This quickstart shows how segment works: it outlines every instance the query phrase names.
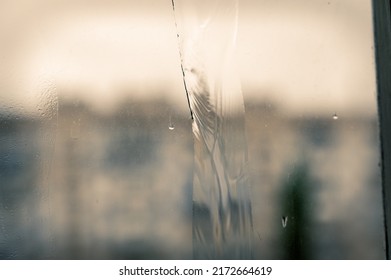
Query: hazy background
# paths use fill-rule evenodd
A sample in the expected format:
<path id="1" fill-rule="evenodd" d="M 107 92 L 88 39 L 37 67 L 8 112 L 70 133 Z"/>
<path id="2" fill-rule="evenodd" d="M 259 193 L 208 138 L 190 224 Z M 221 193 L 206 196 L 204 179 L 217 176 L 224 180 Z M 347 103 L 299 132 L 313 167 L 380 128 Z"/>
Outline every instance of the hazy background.
<path id="1" fill-rule="evenodd" d="M 1 106 L 15 105 L 30 108 L 37 102 L 37 97 L 47 81 L 54 81 L 58 90 L 64 89 L 98 107 L 104 109 L 113 104 L 129 90 L 135 95 L 148 98 L 164 95 L 178 106 L 185 107 L 181 78 L 174 20 L 170 1 L 157 0 L 135 1 L 22 1 L 2 1 L 0 19 L 0 52 Z M 272 1 L 239 0 L 239 26 L 237 46 L 237 56 L 243 89 L 246 97 L 261 99 L 268 98 L 284 106 L 286 110 L 298 112 L 328 112 L 340 111 L 374 115 L 375 101 L 372 28 L 370 6 L 370 1 L 339 0 L 329 1 L 320 0 Z"/>
<path id="2" fill-rule="evenodd" d="M 84 1 L 15 0 L 0 2 L 0 257 L 5 259 L 28 258 L 192 258 L 191 214 L 193 162 L 193 143 L 190 117 L 182 79 L 174 19 L 170 0 Z M 379 149 L 371 5 L 371 1 L 339 0 L 240 0 L 236 58 L 244 95 L 254 222 L 254 258 L 385 259 L 379 160 Z M 288 217 L 286 228 L 282 224 L 281 217 Z"/>

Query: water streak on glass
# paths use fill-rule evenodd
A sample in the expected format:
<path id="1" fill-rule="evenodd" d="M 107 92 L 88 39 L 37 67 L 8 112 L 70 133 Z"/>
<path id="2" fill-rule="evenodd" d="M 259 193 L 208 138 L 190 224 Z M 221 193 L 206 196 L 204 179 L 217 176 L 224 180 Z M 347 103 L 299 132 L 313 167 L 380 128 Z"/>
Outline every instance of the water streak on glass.
<path id="1" fill-rule="evenodd" d="M 220 0 L 206 1 L 187 0 L 182 1 L 172 1 L 177 28 L 182 71 L 186 93 L 188 98 L 191 115 L 193 120 L 192 125 L 194 139 L 195 165 L 193 184 L 193 258 L 212 259 L 251 258 L 252 217 L 247 173 L 246 174 L 247 154 L 247 147 L 245 135 L 243 98 L 239 80 L 235 71 L 234 52 L 237 29 L 238 9 L 238 2 L 234 0 L 224 1 Z"/>
<path id="2" fill-rule="evenodd" d="M 282 222 L 282 226 L 285 228 L 287 226 L 288 220 L 288 216 L 283 216 L 281 220 Z"/>
<path id="3" fill-rule="evenodd" d="M 50 243 L 50 246 L 46 246 L 44 251 L 40 253 L 47 258 L 53 258 L 55 255 L 55 247 L 53 242 L 54 238 L 53 229 L 50 223 L 52 211 L 51 188 L 52 180 L 51 175 L 53 166 L 54 154 L 58 129 L 59 108 L 57 89 L 53 80 L 49 79 L 45 80 L 43 79 L 40 84 L 40 93 L 38 99 L 37 109 L 39 113 L 38 118 L 38 132 L 41 137 L 42 150 L 37 157 L 41 175 L 37 182 L 38 190 L 36 193 L 37 197 L 33 196 L 31 197 L 37 201 L 42 201 L 37 208 L 37 212 L 42 216 L 37 225 L 41 230 L 41 236 L 39 237 Z"/>

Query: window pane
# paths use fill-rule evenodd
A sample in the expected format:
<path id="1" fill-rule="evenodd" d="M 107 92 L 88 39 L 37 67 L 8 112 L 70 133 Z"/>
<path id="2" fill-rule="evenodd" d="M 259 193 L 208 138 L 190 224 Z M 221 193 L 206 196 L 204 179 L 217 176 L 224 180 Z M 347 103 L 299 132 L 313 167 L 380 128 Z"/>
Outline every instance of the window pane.
<path id="1" fill-rule="evenodd" d="M 197 162 L 197 144 L 194 139 L 191 117 L 183 81 L 176 26 L 171 1 L 159 0 L 135 1 L 81 1 L 18 0 L 0 3 L 0 259 L 95 259 L 183 259 L 193 258 L 193 225 L 201 217 L 194 211 L 197 197 L 193 191 L 197 166 L 209 163 Z M 385 259 L 383 247 L 384 237 L 379 159 L 378 121 L 376 102 L 371 1 L 339 0 L 294 1 L 240 0 L 238 6 L 236 50 L 228 55 L 236 62 L 237 80 L 241 81 L 244 103 L 243 123 L 230 119 L 247 138 L 248 163 L 244 164 L 250 190 L 253 231 L 251 250 L 254 258 L 369 259 Z M 231 130 L 223 135 L 239 142 L 223 142 L 221 153 L 237 159 L 235 149 L 242 151 L 241 137 Z M 222 12 L 223 1 L 196 1 L 207 12 L 210 7 Z M 217 36 L 227 40 L 226 27 Z M 210 13 L 211 22 L 218 23 L 219 17 Z M 212 67 L 225 67 L 217 58 Z M 219 51 L 209 52 L 215 58 Z"/>
<path id="2" fill-rule="evenodd" d="M 193 164 L 191 122 L 182 83 L 171 3 L 164 1 L 53 1 L 7 1 L 0 4 L 0 52 L 1 117 L 0 124 L 0 258 L 185 258 L 191 258 L 191 189 Z"/>
<path id="3" fill-rule="evenodd" d="M 256 258 L 370 259 L 384 259 L 384 234 L 381 191 L 379 139 L 374 62 L 371 1 L 338 0 L 320 1 L 241 1 L 242 15 L 239 27 L 238 47 L 242 74 L 241 79 L 246 102 L 246 114 L 251 178 L 253 194 L 254 235 Z"/>

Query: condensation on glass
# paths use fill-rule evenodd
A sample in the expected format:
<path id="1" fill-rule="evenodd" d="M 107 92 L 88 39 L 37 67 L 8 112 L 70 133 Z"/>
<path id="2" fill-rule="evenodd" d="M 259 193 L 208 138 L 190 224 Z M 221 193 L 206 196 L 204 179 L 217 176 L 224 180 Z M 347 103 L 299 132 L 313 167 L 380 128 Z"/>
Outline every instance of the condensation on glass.
<path id="1" fill-rule="evenodd" d="M 174 1 L 178 8 L 191 2 L 195 9 L 174 14 L 171 0 L 81 2 L 77 1 L 20 1 L 0 3 L 0 259 L 156 259 L 227 258 L 248 258 L 247 253 L 238 254 L 236 248 L 249 247 L 250 257 L 257 259 L 385 259 L 376 94 L 371 1 L 337 0 L 292 1 L 240 0 L 234 8 L 229 6 L 230 1 Z M 221 208 L 208 205 L 202 189 L 213 178 L 244 186 L 248 191 L 239 199 L 222 196 Z M 216 254 L 197 255 L 196 248 L 218 242 Z M 188 96 L 207 87 L 211 99 L 188 100 Z M 215 162 L 207 156 L 209 140 L 217 143 Z M 231 234 L 235 221 L 244 222 L 244 235 Z M 178 54 L 185 49 L 181 43 L 187 42 L 191 51 L 202 51 L 202 56 L 192 56 L 194 52 Z M 183 71 L 193 83 L 186 91 L 183 82 Z M 196 127 L 205 141 L 203 147 L 198 141 Z M 213 240 L 202 243 L 196 233 Z M 209 170 L 213 163 L 220 177 Z M 201 122 L 194 120 L 202 114 Z"/>

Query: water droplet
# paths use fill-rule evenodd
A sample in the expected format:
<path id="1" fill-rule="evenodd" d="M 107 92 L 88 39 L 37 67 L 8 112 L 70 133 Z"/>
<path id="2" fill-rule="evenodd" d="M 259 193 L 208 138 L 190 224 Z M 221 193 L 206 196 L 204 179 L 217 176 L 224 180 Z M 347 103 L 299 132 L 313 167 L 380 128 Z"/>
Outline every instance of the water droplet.
<path id="1" fill-rule="evenodd" d="M 171 113 L 170 112 L 169 119 L 169 126 L 168 127 L 170 131 L 171 129 L 171 131 L 175 129 L 175 125 L 173 124 L 172 119 Z"/>
<path id="2" fill-rule="evenodd" d="M 281 219 L 283 228 L 285 228 L 287 225 L 288 220 L 288 216 L 282 216 L 282 218 Z"/>
<path id="3" fill-rule="evenodd" d="M 337 114 L 335 113 L 333 116 L 334 121 L 335 120 L 339 120 L 337 119 L 339 118 Z"/>

